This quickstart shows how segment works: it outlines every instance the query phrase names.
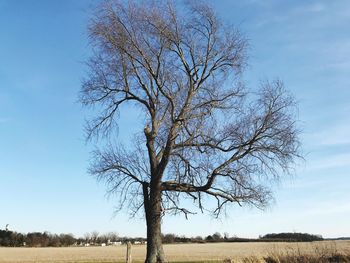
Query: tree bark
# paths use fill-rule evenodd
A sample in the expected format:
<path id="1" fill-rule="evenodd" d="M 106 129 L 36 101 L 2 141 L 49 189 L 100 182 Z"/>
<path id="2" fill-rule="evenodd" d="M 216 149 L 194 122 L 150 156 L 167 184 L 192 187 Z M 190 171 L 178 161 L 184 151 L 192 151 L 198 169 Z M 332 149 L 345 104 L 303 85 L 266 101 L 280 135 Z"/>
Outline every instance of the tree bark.
<path id="1" fill-rule="evenodd" d="M 165 257 L 162 244 L 161 233 L 161 194 L 160 185 L 151 183 L 149 187 L 145 184 L 143 185 L 144 203 L 145 213 L 146 217 L 147 233 L 147 253 L 145 263 L 165 263 Z"/>

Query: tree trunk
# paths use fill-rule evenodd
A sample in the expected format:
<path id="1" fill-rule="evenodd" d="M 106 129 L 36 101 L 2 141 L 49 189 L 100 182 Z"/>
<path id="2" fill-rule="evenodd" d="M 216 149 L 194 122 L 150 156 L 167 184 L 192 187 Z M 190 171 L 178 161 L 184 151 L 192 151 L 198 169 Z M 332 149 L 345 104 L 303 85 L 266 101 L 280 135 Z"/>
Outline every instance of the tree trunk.
<path id="1" fill-rule="evenodd" d="M 146 218 L 147 232 L 147 253 L 145 263 L 165 263 L 165 258 L 162 244 L 161 233 L 161 194 L 160 187 L 153 185 L 150 186 L 148 191 L 148 185 L 143 184 L 144 204 Z"/>

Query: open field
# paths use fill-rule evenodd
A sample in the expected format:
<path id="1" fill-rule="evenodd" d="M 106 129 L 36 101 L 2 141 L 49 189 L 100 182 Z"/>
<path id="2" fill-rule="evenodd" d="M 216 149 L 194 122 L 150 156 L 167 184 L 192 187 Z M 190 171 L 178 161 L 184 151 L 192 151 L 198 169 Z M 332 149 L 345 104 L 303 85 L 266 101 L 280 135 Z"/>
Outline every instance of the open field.
<path id="1" fill-rule="evenodd" d="M 267 243 L 263 242 L 255 243 L 218 243 L 196 244 L 179 244 L 163 245 L 169 262 L 200 261 L 221 261 L 228 258 L 238 261 L 247 257 L 253 257 L 260 258 L 269 254 L 284 253 L 315 254 L 322 253 L 326 251 L 345 253 L 350 254 L 350 241 L 322 241 L 324 242 L 301 243 Z M 0 262 L 16 263 L 51 262 L 125 262 L 126 246 L 118 246 L 116 247 L 80 247 L 58 248 L 8 248 L 0 247 Z M 145 257 L 145 245 L 136 245 L 132 247 L 132 257 L 134 262 L 142 262 Z"/>

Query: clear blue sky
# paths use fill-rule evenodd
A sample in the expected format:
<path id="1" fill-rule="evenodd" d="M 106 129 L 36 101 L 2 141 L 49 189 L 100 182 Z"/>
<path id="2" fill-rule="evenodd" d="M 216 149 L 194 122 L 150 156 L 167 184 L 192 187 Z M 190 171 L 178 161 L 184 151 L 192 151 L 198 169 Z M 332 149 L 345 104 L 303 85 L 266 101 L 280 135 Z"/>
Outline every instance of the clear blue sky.
<path id="1" fill-rule="evenodd" d="M 47 1 L 43 0 L 0 0 L 0 212 L 0 229 L 4 229 L 6 224 L 10 224 L 10 229 L 21 232 L 42 231 L 73 233 L 78 236 L 94 230 L 101 232 L 115 231 L 122 235 L 145 236 L 145 227 L 142 219 L 129 220 L 126 214 L 113 215 L 115 200 L 106 198 L 104 185 L 96 181 L 86 173 L 92 144 L 85 145 L 83 130 L 84 119 L 88 114 L 77 101 L 77 96 L 85 70 L 83 63 L 90 53 L 86 35 L 86 24 L 94 1 L 82 0 Z M 293 177 L 286 177 L 275 189 L 276 202 L 266 211 L 243 208 L 233 208 L 226 218 L 217 221 L 205 215 L 192 216 L 187 222 L 183 217 L 165 217 L 163 224 L 163 232 L 190 236 L 210 234 L 217 231 L 245 237 L 254 237 L 271 232 L 293 231 L 320 234 L 325 237 L 350 236 L 350 133 L 350 0 L 326 1 L 302 1 L 252 0 L 242 1 L 220 0 L 214 5 L 220 16 L 238 25 L 250 40 L 250 64 L 244 76 L 250 86 L 255 87 L 259 80 L 281 78 L 299 101 L 300 123 L 303 130 L 302 139 L 306 160 L 298 166 Z M 127 129 L 121 129 L 119 138 L 125 141 L 128 137 L 126 130 L 137 123 L 137 115 L 121 117 L 120 122 Z"/>

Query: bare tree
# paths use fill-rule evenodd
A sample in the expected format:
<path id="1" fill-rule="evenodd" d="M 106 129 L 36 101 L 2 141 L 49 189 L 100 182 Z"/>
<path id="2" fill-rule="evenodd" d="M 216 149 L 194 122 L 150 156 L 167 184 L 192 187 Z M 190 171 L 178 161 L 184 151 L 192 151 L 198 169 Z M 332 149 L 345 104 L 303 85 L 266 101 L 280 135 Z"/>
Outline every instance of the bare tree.
<path id="1" fill-rule="evenodd" d="M 98 243 L 99 235 L 100 235 L 98 231 L 92 231 L 90 235 L 90 242 L 92 242 L 92 244 L 96 245 Z"/>
<path id="2" fill-rule="evenodd" d="M 237 29 L 220 21 L 213 10 L 205 4 L 193 1 L 179 7 L 172 1 L 127 2 L 115 0 L 102 3 L 92 20 L 89 29 L 94 54 L 88 63 L 90 69 L 88 77 L 82 85 L 81 100 L 84 105 L 95 106 L 102 110 L 88 123 L 88 137 L 109 138 L 115 129 L 120 106 L 126 104 L 140 107 L 144 115 L 142 119 L 144 129 L 137 133 L 137 140 L 134 148 L 110 144 L 103 150 L 95 151 L 90 173 L 107 182 L 110 192 L 119 194 L 120 207 L 126 204 L 133 214 L 143 207 L 147 226 L 147 251 L 146 262 L 165 262 L 161 239 L 161 218 L 166 213 L 182 213 L 186 216 L 194 212 L 193 208 L 183 207 L 181 201 L 189 197 L 201 211 L 209 210 L 217 216 L 224 211 L 227 203 L 249 204 L 263 209 L 271 198 L 270 182 L 289 171 L 298 155 L 298 131 L 295 123 L 296 115 L 294 98 L 285 91 L 282 81 L 264 82 L 256 92 L 248 92 L 240 76 L 246 64 L 247 41 Z M 212 202 L 203 202 L 210 198 L 215 199 L 215 206 L 211 207 Z"/>

